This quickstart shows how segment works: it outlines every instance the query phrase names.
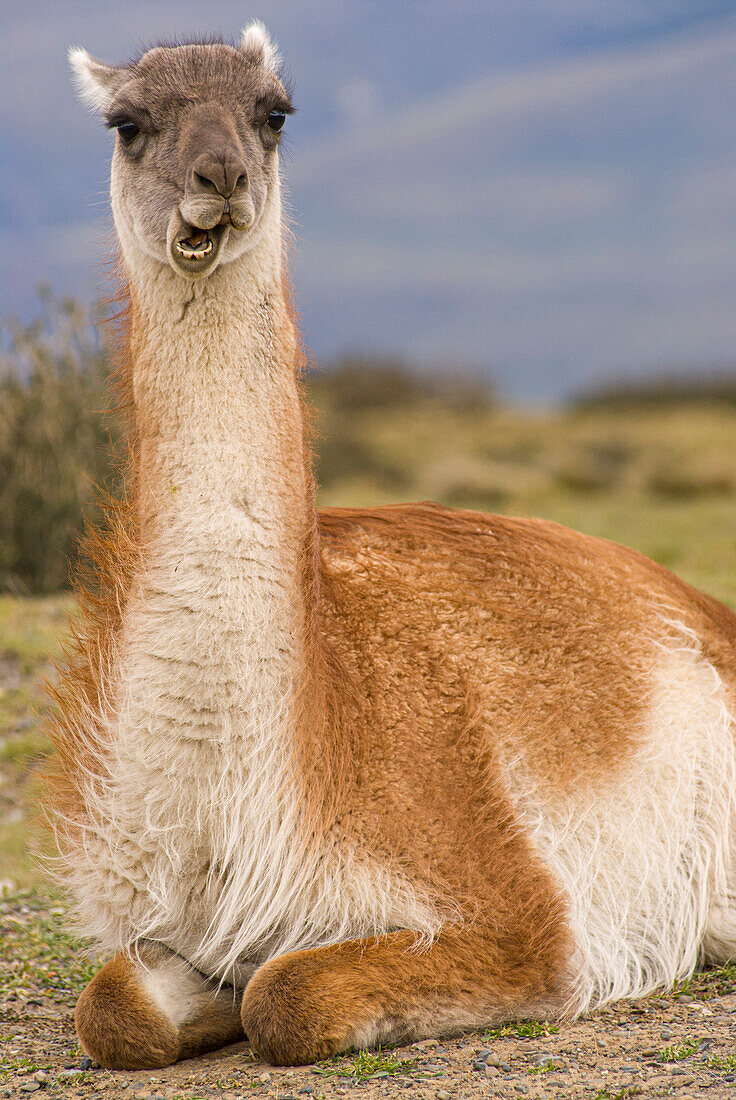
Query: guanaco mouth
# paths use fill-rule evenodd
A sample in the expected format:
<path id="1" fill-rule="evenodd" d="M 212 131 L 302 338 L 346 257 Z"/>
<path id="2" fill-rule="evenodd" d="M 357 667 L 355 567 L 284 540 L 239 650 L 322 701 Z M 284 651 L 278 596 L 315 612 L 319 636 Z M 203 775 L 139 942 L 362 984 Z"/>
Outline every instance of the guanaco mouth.
<path id="1" fill-rule="evenodd" d="M 208 231 L 202 230 L 196 230 L 187 237 L 176 241 L 175 247 L 179 255 L 185 259 L 191 261 L 201 260 L 212 252 L 214 248 L 214 244 Z"/>
<path id="2" fill-rule="evenodd" d="M 178 273 L 192 279 L 197 279 L 210 273 L 217 264 L 220 253 L 231 230 L 230 226 L 222 223 L 209 228 L 203 228 L 186 222 L 177 211 L 170 224 L 168 235 L 168 250 L 170 263 Z"/>

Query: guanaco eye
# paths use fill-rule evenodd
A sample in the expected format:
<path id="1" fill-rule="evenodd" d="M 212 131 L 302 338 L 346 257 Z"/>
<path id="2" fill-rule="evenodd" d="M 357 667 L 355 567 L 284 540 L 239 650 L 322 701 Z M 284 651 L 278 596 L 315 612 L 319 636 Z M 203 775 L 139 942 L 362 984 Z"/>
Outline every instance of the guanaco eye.
<path id="1" fill-rule="evenodd" d="M 279 132 L 283 127 L 286 117 L 286 113 L 282 110 L 274 110 L 268 115 L 267 124 L 274 132 Z"/>
<path id="2" fill-rule="evenodd" d="M 140 131 L 139 126 L 131 120 L 127 119 L 122 119 L 114 124 L 115 127 L 124 145 L 129 145 L 138 135 Z"/>

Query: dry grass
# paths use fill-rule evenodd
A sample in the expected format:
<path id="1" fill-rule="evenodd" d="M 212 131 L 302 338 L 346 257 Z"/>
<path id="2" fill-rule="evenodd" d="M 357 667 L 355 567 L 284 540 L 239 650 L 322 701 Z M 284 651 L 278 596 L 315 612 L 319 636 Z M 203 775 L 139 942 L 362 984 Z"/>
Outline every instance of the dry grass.
<path id="1" fill-rule="evenodd" d="M 453 409 L 441 401 L 428 400 L 409 408 L 359 409 L 346 425 L 325 400 L 322 405 L 322 445 L 329 460 L 320 466 L 322 503 L 365 505 L 407 499 L 435 499 L 454 506 L 545 517 L 586 532 L 619 541 L 643 552 L 724 601 L 736 604 L 736 407 L 705 402 L 653 408 L 534 411 L 496 407 Z"/>

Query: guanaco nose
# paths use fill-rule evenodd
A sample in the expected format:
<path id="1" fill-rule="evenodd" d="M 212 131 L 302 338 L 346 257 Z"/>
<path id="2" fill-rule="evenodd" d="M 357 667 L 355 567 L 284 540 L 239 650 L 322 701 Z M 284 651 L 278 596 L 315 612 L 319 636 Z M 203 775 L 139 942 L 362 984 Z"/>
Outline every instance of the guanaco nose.
<path id="1" fill-rule="evenodd" d="M 219 156 L 208 152 L 200 154 L 191 167 L 190 186 L 195 190 L 217 194 L 228 200 L 238 189 L 245 190 L 248 182 L 244 160 L 237 152 L 229 150 Z"/>

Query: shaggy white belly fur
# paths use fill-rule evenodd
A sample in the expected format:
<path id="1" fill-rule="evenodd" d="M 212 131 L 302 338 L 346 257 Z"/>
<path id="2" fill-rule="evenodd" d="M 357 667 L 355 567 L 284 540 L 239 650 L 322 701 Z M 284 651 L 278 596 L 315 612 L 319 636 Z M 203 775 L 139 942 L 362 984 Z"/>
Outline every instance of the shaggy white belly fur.
<path id="1" fill-rule="evenodd" d="M 660 648 L 660 661 L 653 670 L 654 688 L 648 735 L 624 772 L 600 789 L 582 789 L 563 803 L 552 800 L 518 760 L 508 768 L 510 786 L 522 824 L 568 896 L 578 955 L 573 970 L 578 976 L 568 1009 L 576 1013 L 619 998 L 643 995 L 686 977 L 703 957 L 723 959 L 736 953 L 736 868 L 734 864 L 736 769 L 733 720 L 720 676 L 701 656 L 697 639 L 683 627 L 679 628 L 681 644 Z"/>

